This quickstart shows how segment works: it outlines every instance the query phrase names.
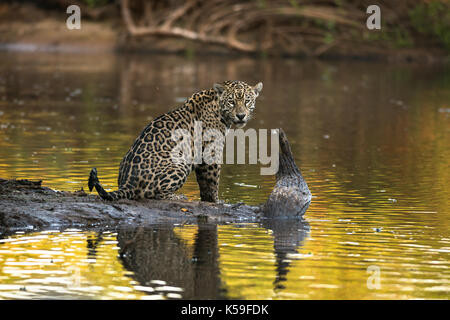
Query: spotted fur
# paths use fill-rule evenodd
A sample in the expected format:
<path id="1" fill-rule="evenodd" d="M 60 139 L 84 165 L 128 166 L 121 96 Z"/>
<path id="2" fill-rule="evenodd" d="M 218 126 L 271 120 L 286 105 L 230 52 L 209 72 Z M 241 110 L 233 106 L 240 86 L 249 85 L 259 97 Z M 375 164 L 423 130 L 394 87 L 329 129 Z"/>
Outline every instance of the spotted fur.
<path id="1" fill-rule="evenodd" d="M 220 84 L 214 84 L 213 88 L 195 93 L 180 107 L 156 118 L 146 126 L 127 153 L 120 164 L 118 182 L 119 190 L 111 192 L 105 191 L 98 180 L 96 168 L 93 168 L 90 174 L 88 185 L 91 192 L 94 187 L 104 200 L 133 199 L 176 199 L 180 197 L 174 193 L 183 186 L 191 171 L 195 171 L 202 201 L 217 202 L 220 173 L 220 164 L 192 164 L 185 161 L 173 162 L 171 152 L 177 143 L 172 139 L 176 129 L 187 129 L 194 137 L 194 125 L 196 121 L 201 121 L 204 129 L 217 129 L 224 135 L 229 128 L 233 125 L 239 128 L 244 127 L 250 118 L 255 107 L 255 101 L 262 89 L 262 83 L 252 86 L 240 81 L 226 81 Z M 208 142 L 204 141 L 202 147 L 206 148 Z"/>

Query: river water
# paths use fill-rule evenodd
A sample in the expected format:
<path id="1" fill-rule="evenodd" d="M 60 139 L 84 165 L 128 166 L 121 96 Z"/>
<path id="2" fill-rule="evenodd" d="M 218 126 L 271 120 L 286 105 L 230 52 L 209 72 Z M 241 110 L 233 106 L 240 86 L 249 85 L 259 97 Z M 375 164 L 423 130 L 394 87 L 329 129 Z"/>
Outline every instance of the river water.
<path id="1" fill-rule="evenodd" d="M 444 66 L 404 65 L 351 61 L 328 61 L 143 55 L 20 53 L 0 53 L 0 178 L 43 179 L 44 185 L 61 190 L 85 189 L 90 167 L 97 167 L 102 184 L 108 189 L 116 189 L 119 162 L 143 127 L 155 117 L 179 105 L 192 93 L 227 79 L 240 79 L 252 84 L 262 81 L 265 87 L 258 100 L 254 118 L 245 128 L 268 129 L 283 128 L 289 138 L 295 158 L 314 197 L 303 221 L 268 221 L 262 224 L 184 225 L 164 225 L 108 230 L 49 230 L 0 236 L 0 298 L 188 299 L 221 298 L 254 299 L 371 299 L 450 298 L 450 68 Z M 263 203 L 273 188 L 274 176 L 260 174 L 261 165 L 224 165 L 221 177 L 220 198 L 228 202 Z M 181 191 L 194 201 L 200 199 L 195 179 L 192 175 Z"/>

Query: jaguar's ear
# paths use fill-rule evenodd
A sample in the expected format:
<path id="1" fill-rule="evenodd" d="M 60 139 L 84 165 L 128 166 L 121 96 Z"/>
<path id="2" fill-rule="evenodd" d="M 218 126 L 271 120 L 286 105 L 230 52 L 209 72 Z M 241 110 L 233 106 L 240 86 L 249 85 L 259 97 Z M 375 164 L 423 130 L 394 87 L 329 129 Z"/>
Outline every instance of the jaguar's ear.
<path id="1" fill-rule="evenodd" d="M 214 83 L 213 88 L 219 96 L 220 95 L 221 95 L 225 89 L 226 88 L 222 85 L 217 83 Z"/>
<path id="2" fill-rule="evenodd" d="M 256 96 L 260 96 L 259 95 L 263 88 L 263 84 L 264 83 L 260 82 L 254 86 L 253 89 L 256 95 Z"/>

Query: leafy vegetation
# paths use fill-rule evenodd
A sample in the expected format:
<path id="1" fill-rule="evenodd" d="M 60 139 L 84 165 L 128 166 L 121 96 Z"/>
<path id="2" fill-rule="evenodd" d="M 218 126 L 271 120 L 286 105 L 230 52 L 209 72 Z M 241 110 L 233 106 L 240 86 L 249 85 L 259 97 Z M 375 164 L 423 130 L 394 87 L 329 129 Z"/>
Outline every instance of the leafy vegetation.
<path id="1" fill-rule="evenodd" d="M 103 6 L 107 4 L 115 2 L 112 0 L 83 0 L 81 1 L 90 7 L 96 7 Z"/>
<path id="2" fill-rule="evenodd" d="M 450 49 L 450 5 L 448 1 L 443 1 L 433 0 L 435 1 L 421 3 L 417 5 L 412 9 L 410 10 L 409 15 L 412 27 L 419 33 L 426 36 L 430 36 L 434 40 L 447 49 Z"/>

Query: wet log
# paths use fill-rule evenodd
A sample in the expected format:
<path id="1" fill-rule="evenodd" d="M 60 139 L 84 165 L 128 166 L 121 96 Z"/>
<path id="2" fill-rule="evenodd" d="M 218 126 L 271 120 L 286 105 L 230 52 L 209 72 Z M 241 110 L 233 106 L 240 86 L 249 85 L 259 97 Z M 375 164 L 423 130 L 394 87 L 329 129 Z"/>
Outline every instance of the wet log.
<path id="1" fill-rule="evenodd" d="M 311 194 L 295 162 L 286 136 L 280 128 L 280 144 L 279 169 L 275 186 L 266 203 L 259 206 L 251 206 L 243 204 L 212 203 L 193 201 L 148 200 L 142 201 L 122 200 L 115 202 L 101 200 L 99 196 L 86 194 L 83 190 L 72 192 L 63 192 L 50 189 L 41 185 L 42 181 L 16 180 L 0 179 L 0 233 L 6 233 L 18 230 L 35 230 L 47 228 L 77 227 L 81 228 L 110 227 L 127 225 L 136 226 L 168 222 L 177 223 L 195 223 L 201 221 L 206 221 L 214 223 L 237 222 L 257 222 L 267 218 L 290 217 L 301 217 L 305 212 L 311 200 Z"/>
<path id="2" fill-rule="evenodd" d="M 280 148 L 279 167 L 276 177 L 276 183 L 273 190 L 263 208 L 264 214 L 267 218 L 282 217 L 290 217 L 301 216 L 305 213 L 309 206 L 312 196 L 305 180 L 296 164 L 287 138 L 283 130 L 279 129 Z"/>

